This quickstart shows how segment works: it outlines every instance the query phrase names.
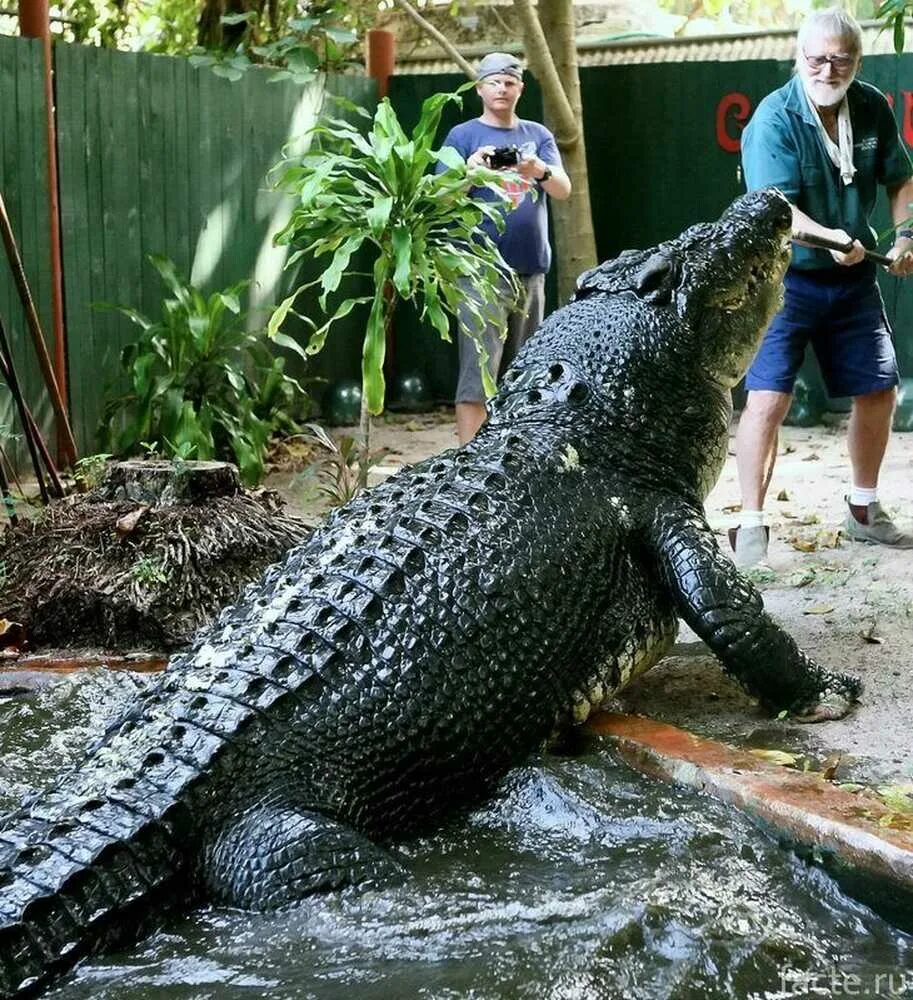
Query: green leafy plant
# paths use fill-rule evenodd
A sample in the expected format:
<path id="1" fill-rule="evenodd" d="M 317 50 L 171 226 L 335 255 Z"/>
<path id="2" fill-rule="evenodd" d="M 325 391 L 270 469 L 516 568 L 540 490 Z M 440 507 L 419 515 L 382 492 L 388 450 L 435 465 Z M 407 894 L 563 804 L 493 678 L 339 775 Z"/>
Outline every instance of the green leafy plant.
<path id="1" fill-rule="evenodd" d="M 307 473 L 316 477 L 318 495 L 328 499 L 333 506 L 342 505 L 354 497 L 360 490 L 361 468 L 365 457 L 352 435 L 344 435 L 334 439 L 320 424 L 307 424 L 308 437 L 321 448 L 321 453 Z M 387 449 L 379 449 L 367 456 L 367 468 L 365 472 L 365 480 L 370 469 L 378 464 L 387 453 Z"/>
<path id="2" fill-rule="evenodd" d="M 913 0 L 882 0 L 875 13 L 875 19 L 881 22 L 883 30 L 891 30 L 893 35 L 893 42 L 896 54 L 903 53 L 905 41 L 905 20 L 913 11 Z"/>
<path id="3" fill-rule="evenodd" d="M 107 461 L 113 456 L 108 453 L 97 453 L 80 458 L 74 465 L 73 474 L 77 489 L 81 492 L 87 492 L 100 485 L 104 478 Z"/>
<path id="4" fill-rule="evenodd" d="M 131 578 L 141 584 L 148 585 L 164 585 L 168 583 L 170 578 L 168 573 L 159 562 L 148 557 L 141 557 L 134 562 L 130 569 Z"/>
<path id="5" fill-rule="evenodd" d="M 269 82 L 287 79 L 298 85 L 306 85 L 316 77 L 319 71 L 340 71 L 351 62 L 359 35 L 352 28 L 353 17 L 347 0 L 330 0 L 312 6 L 307 16 L 300 16 L 297 4 L 273 3 L 266 7 L 225 14 L 218 20 L 222 37 L 220 45 L 197 46 L 190 58 L 191 65 L 210 67 L 215 74 L 234 81 L 240 79 L 251 67 L 259 64 L 277 68 Z"/>
<path id="6" fill-rule="evenodd" d="M 248 282 L 241 282 L 207 297 L 177 274 L 174 264 L 165 257 L 151 254 L 149 258 L 171 295 L 163 300 L 161 320 L 154 321 L 127 306 L 104 306 L 125 315 L 143 331 L 137 341 L 124 348 L 120 362 L 129 382 L 129 390 L 106 403 L 100 433 L 103 447 L 121 456 L 149 451 L 149 441 L 165 457 L 185 459 L 234 459 L 246 485 L 255 485 L 262 479 L 267 442 L 273 432 L 298 430 L 289 413 L 307 397 L 301 385 L 284 372 L 285 358 L 274 356 L 262 332 L 246 331 L 239 297 Z M 289 337 L 281 335 L 273 340 L 305 357 L 301 347 Z"/>
<path id="7" fill-rule="evenodd" d="M 320 351 L 333 325 L 363 303 L 370 305 L 362 353 L 362 435 L 366 451 L 369 447 L 369 417 L 382 411 L 385 394 L 383 366 L 387 334 L 398 300 L 411 300 L 441 337 L 449 341 L 449 318 L 462 302 L 475 312 L 480 330 L 506 297 L 520 298 L 520 284 L 481 225 L 486 218 L 503 230 L 505 212 L 513 206 L 502 175 L 485 167 L 469 168 L 454 148 L 433 149 L 443 107 L 450 102 L 461 102 L 460 91 L 433 95 L 424 101 L 419 119 L 410 136 L 405 133 L 388 99 L 382 100 L 373 116 L 347 101 L 342 106 L 371 122 L 366 135 L 345 119 L 325 118 L 312 129 L 316 144 L 302 159 L 286 163 L 278 184 L 298 200 L 287 226 L 277 235 L 276 242 L 294 247 L 288 267 L 306 257 L 330 259 L 319 278 L 300 287 L 276 308 L 268 324 L 269 335 L 276 336 L 291 311 L 313 329 L 306 350 L 310 354 Z M 373 295 L 347 298 L 339 293 L 345 277 L 354 273 L 353 257 L 364 248 L 373 250 Z M 321 325 L 293 310 L 296 298 L 311 285 L 319 286 L 319 307 L 326 318 Z M 486 392 L 495 390 L 487 368 L 487 354 L 480 335 L 476 341 Z M 471 185 L 486 186 L 496 193 L 496 200 L 484 203 L 469 196 Z M 466 299 L 460 286 L 470 282 L 475 297 Z M 440 173 L 429 172 L 438 162 L 444 166 Z M 342 300 L 330 311 L 330 297 Z"/>

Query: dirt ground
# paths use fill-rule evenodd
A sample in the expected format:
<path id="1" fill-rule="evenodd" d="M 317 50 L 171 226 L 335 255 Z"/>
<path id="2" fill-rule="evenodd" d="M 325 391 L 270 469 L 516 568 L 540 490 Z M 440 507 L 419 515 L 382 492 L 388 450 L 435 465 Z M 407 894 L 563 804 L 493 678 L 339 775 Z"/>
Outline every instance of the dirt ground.
<path id="1" fill-rule="evenodd" d="M 750 571 L 769 611 L 822 665 L 859 674 L 866 684 L 862 703 L 848 719 L 809 727 L 767 716 L 725 675 L 702 642 L 684 625 L 672 654 L 619 697 L 619 707 L 740 745 L 801 753 L 816 766 L 837 764 L 837 778 L 884 784 L 908 783 L 913 776 L 913 551 L 895 552 L 847 542 L 839 536 L 848 477 L 843 417 L 835 416 L 827 426 L 810 429 L 784 428 L 768 506 L 771 528 L 770 569 Z M 457 444 L 450 412 L 442 411 L 430 415 L 388 418 L 377 425 L 376 444 L 391 449 L 377 473 L 381 475 Z M 882 474 L 881 499 L 888 509 L 913 518 L 913 434 L 894 435 Z M 725 545 L 725 529 L 737 521 L 738 492 L 732 447 L 726 469 L 707 502 L 708 519 Z M 300 473 L 274 475 L 267 484 L 279 490 L 296 510 L 312 516 L 316 509 L 313 480 Z"/>

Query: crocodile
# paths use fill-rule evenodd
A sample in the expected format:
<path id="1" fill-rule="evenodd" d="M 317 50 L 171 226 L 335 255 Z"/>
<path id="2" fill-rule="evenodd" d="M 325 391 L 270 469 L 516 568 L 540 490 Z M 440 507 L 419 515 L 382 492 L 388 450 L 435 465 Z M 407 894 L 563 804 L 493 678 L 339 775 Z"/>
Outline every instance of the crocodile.
<path id="1" fill-rule="evenodd" d="M 765 325 L 778 306 L 787 259 L 790 210 L 780 193 L 765 190 L 741 197 L 715 223 L 699 225 L 648 251 L 628 251 L 581 276 L 574 299 L 550 316 L 517 357 L 489 406 L 489 419 L 473 442 L 401 471 L 341 508 L 173 657 L 157 683 L 89 751 L 85 762 L 0 822 L 0 998 L 38 994 L 87 955 L 134 940 L 170 909 L 204 902 L 253 909 L 289 907 L 315 892 L 403 876 L 396 844 L 491 796 L 501 778 L 563 726 L 578 723 L 671 648 L 680 617 L 708 644 L 727 670 L 765 705 L 813 720 L 843 716 L 860 693 L 858 680 L 819 667 L 765 612 L 757 590 L 719 550 L 702 505 L 726 458 L 732 387 L 747 367 Z"/>

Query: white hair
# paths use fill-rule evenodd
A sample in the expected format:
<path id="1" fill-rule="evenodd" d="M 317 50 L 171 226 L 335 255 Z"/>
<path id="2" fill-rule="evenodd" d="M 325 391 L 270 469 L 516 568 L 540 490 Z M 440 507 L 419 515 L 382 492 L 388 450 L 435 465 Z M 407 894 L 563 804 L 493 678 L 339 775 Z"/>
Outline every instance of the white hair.
<path id="1" fill-rule="evenodd" d="M 863 43 L 861 27 L 854 17 L 838 5 L 829 8 L 810 12 L 803 21 L 798 31 L 797 42 L 799 52 L 803 51 L 808 40 L 813 36 L 838 39 L 847 43 L 848 53 L 857 57 L 862 55 Z"/>

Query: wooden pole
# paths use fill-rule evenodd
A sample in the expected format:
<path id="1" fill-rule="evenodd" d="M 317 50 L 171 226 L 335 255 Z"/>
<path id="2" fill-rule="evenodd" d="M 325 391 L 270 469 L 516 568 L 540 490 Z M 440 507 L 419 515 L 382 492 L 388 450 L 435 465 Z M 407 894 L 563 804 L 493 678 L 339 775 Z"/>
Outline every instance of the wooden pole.
<path id="1" fill-rule="evenodd" d="M 32 435 L 26 407 L 16 372 L 9 344 L 2 321 L 0 319 L 0 354 L 4 358 L 3 368 L 4 374 L 8 379 L 8 386 L 18 411 L 21 425 L 31 458 L 34 473 L 42 500 L 45 505 L 50 504 L 50 497 L 44 480 L 38 448 L 35 440 Z"/>
<path id="2" fill-rule="evenodd" d="M 65 406 L 48 352 L 21 258 L 3 198 L 0 193 L 0 232 L 29 328 L 57 422 L 58 436 L 63 438 L 61 450 L 67 462 L 75 464 L 77 453 Z"/>
<path id="3" fill-rule="evenodd" d="M 62 462 L 72 465 L 76 461 L 77 453 L 69 423 L 66 417 L 67 395 L 66 360 L 66 338 L 64 326 L 64 314 L 57 144 L 52 55 L 48 0 L 19 0 L 20 31 L 22 36 L 41 39 L 44 53 L 44 83 L 46 114 L 48 212 L 51 261 L 52 320 L 54 343 L 54 367 L 60 407 L 56 406 L 58 451 Z"/>
<path id="4" fill-rule="evenodd" d="M 393 74 L 395 66 L 395 37 L 390 30 L 378 29 L 368 29 L 367 36 L 366 65 L 366 75 L 376 80 L 378 89 L 378 95 L 381 99 L 387 95 L 389 77 Z"/>

